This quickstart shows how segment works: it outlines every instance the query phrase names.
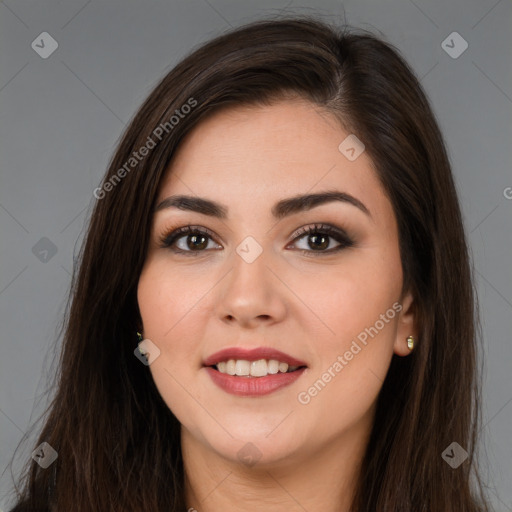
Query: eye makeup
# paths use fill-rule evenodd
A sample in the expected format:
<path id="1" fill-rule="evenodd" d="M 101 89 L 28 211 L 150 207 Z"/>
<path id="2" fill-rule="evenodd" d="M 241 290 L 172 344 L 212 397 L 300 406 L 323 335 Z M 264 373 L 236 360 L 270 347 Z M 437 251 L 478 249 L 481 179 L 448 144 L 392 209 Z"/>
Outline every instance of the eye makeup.
<path id="1" fill-rule="evenodd" d="M 210 229 L 197 225 L 186 225 L 179 227 L 171 227 L 165 230 L 163 234 L 158 237 L 158 243 L 160 248 L 168 249 L 177 254 L 182 254 L 186 256 L 197 256 L 213 249 L 208 249 L 209 241 L 213 241 L 216 244 L 220 245 L 216 240 L 216 236 Z M 325 255 L 330 255 L 350 247 L 354 246 L 355 243 L 344 230 L 331 224 L 321 223 L 301 227 L 293 233 L 291 242 L 286 246 L 287 248 L 298 241 L 304 239 L 314 240 L 314 243 L 321 241 L 320 247 L 325 247 L 325 242 L 327 239 L 327 247 L 331 245 L 331 239 L 335 241 L 338 245 L 336 247 L 325 250 L 321 249 L 317 250 L 298 249 L 303 255 L 315 257 Z M 193 240 L 192 243 L 201 242 L 195 247 L 199 250 L 187 250 L 176 245 L 182 239 L 189 241 Z M 207 243 L 205 247 L 204 243 L 205 239 Z M 220 250 L 216 248 L 213 250 Z"/>

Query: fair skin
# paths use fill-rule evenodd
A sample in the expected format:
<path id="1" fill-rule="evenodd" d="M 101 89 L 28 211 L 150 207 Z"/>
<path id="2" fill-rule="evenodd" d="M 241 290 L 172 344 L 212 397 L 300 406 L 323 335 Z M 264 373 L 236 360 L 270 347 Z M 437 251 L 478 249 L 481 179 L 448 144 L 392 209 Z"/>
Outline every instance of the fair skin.
<path id="1" fill-rule="evenodd" d="M 402 273 L 395 216 L 366 151 L 352 162 L 337 148 L 348 135 L 331 115 L 303 100 L 285 100 L 266 107 L 238 107 L 218 112 L 197 126 L 183 142 L 161 186 L 156 204 L 175 194 L 197 196 L 222 204 L 228 211 L 225 219 L 173 207 L 159 209 L 154 215 L 150 245 L 138 287 L 138 299 L 143 325 L 143 335 L 159 348 L 160 354 L 149 367 L 159 393 L 181 423 L 187 505 L 200 512 L 269 511 L 348 511 L 359 468 L 372 427 L 376 401 L 393 355 L 407 356 L 406 336 L 415 334 L 411 295 L 402 293 Z M 226 347 L 262 347 L 273 347 L 307 363 L 307 369 L 291 384 L 265 396 L 236 396 L 215 385 L 202 363 L 206 357 Z M 271 214 L 274 203 L 289 197 L 337 190 L 348 194 L 364 205 L 368 212 L 348 202 L 333 201 L 277 219 Z M 323 246 L 310 235 L 293 236 L 297 229 L 318 224 L 331 225 L 344 231 L 354 243 L 330 254 L 340 243 L 331 233 Z M 189 225 L 208 229 L 213 234 L 194 244 L 193 235 L 183 233 L 173 246 L 188 253 L 176 253 L 158 242 L 172 229 Z M 263 251 L 250 264 L 235 250 L 250 235 Z M 357 336 L 376 324 L 378 332 L 349 360 L 344 356 Z M 305 393 L 330 367 L 332 376 L 319 392 Z M 244 464 L 238 452 L 247 453 L 249 442 L 256 447 L 256 464 Z M 345 362 L 341 371 L 331 369 L 340 355 Z M 395 303 L 402 305 L 398 313 L 388 313 Z M 297 400 L 300 393 L 309 396 L 309 402 Z"/>

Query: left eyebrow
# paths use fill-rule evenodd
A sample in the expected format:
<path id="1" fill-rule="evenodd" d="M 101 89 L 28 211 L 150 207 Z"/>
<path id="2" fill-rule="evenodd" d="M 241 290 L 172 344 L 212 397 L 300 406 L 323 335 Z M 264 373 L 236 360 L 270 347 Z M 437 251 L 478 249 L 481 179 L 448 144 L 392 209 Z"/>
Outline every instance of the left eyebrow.
<path id="1" fill-rule="evenodd" d="M 324 204 L 337 201 L 353 205 L 370 217 L 372 217 L 367 207 L 359 200 L 348 193 L 337 191 L 329 191 L 327 192 L 295 196 L 278 201 L 272 208 L 273 217 L 279 220 L 286 217 L 302 211 L 307 211 Z M 192 211 L 209 216 L 227 220 L 229 207 L 208 199 L 195 196 L 179 195 L 174 195 L 163 200 L 154 208 L 154 212 L 173 207 L 183 210 Z"/>

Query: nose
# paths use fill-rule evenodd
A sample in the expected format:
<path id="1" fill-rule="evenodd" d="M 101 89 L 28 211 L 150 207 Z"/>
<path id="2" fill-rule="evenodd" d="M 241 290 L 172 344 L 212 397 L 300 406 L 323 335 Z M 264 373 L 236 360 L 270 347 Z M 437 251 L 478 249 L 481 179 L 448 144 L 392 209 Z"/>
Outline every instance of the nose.
<path id="1" fill-rule="evenodd" d="M 218 287 L 217 314 L 221 321 L 229 323 L 237 323 L 246 328 L 254 328 L 260 325 L 269 325 L 282 321 L 286 314 L 287 309 L 286 298 L 286 288 L 278 277 L 279 273 L 272 264 L 270 251 L 265 250 L 253 261 L 246 259 L 235 252 L 232 259 L 232 267 L 228 274 Z"/>

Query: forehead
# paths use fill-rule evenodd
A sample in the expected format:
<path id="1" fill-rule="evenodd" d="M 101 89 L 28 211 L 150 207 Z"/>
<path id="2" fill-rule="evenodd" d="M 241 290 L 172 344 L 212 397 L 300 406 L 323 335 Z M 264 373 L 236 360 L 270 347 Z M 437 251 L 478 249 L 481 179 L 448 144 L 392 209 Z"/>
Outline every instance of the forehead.
<path id="1" fill-rule="evenodd" d="M 241 208 L 256 202 L 268 205 L 283 197 L 334 189 L 345 192 L 357 197 L 376 213 L 386 207 L 387 199 L 377 177 L 372 161 L 364 151 L 352 162 L 338 147 L 350 135 L 333 115 L 304 100 L 285 100 L 263 107 L 234 107 L 217 112 L 202 122 L 184 139 L 175 155 L 161 186 L 159 200 L 174 194 L 190 194 L 209 198 Z"/>

